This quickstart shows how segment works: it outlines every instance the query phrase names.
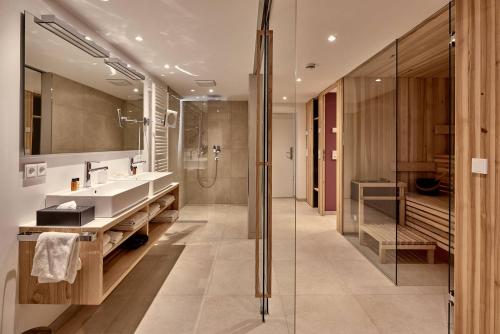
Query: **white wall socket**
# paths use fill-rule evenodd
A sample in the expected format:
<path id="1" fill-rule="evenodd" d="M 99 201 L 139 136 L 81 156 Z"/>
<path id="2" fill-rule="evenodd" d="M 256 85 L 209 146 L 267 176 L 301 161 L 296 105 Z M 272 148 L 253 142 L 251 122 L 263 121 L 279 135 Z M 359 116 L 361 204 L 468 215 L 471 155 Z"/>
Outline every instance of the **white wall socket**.
<path id="1" fill-rule="evenodd" d="M 41 163 L 37 164 L 37 176 L 45 176 L 47 172 L 47 163 Z"/>
<path id="2" fill-rule="evenodd" d="M 488 174 L 488 159 L 474 158 L 472 158 L 472 173 L 479 174 Z"/>
<path id="3" fill-rule="evenodd" d="M 37 175 L 37 165 L 35 164 L 25 164 L 24 167 L 25 167 L 25 171 L 24 175 L 25 179 L 31 178 L 35 178 Z"/>

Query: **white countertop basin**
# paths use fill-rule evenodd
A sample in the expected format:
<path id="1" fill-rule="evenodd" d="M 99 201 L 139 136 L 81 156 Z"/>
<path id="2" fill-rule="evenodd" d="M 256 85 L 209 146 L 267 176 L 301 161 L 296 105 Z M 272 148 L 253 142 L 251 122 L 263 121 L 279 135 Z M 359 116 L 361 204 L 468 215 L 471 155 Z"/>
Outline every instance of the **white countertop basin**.
<path id="1" fill-rule="evenodd" d="M 74 200 L 78 206 L 95 206 L 95 217 L 102 218 L 107 218 L 112 217 L 140 202 L 148 198 L 149 192 L 149 181 L 135 180 L 130 181 L 114 181 L 88 188 L 83 188 L 77 191 L 70 191 L 68 190 L 46 195 L 46 207 L 60 204 L 65 202 Z"/>
<path id="2" fill-rule="evenodd" d="M 116 176 L 110 176 L 110 180 L 133 181 L 145 181 L 149 182 L 149 195 L 151 196 L 167 188 L 171 183 L 170 176 L 174 173 L 170 172 L 144 172 L 136 175 Z"/>

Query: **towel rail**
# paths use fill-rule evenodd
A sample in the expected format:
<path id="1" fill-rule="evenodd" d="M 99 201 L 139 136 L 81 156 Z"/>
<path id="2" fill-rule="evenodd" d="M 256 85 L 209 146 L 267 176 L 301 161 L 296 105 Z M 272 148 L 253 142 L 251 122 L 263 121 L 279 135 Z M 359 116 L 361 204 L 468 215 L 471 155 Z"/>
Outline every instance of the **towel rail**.
<path id="1" fill-rule="evenodd" d="M 37 240 L 41 233 L 39 232 L 22 232 L 17 235 L 18 242 L 19 241 L 37 241 Z M 96 240 L 97 236 L 97 232 L 81 232 L 80 235 L 79 240 L 82 241 L 88 241 L 90 242 Z"/>

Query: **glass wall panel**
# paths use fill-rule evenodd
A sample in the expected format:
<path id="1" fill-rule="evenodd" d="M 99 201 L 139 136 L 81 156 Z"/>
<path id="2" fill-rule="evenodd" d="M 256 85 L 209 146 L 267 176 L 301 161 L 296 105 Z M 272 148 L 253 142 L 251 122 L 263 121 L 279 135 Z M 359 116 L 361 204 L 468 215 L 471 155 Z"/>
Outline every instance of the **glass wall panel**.
<path id="1" fill-rule="evenodd" d="M 398 285 L 437 286 L 447 287 L 449 278 L 449 265 L 453 260 L 453 233 L 449 233 L 452 226 L 450 223 L 453 213 L 450 207 L 453 194 L 452 176 L 454 119 L 452 108 L 453 95 L 451 76 L 450 30 L 450 9 L 446 7 L 410 33 L 398 41 L 398 181 L 406 185 L 406 209 L 398 227 L 398 240 L 407 240 L 407 244 L 399 243 L 398 248 Z"/>
<path id="2" fill-rule="evenodd" d="M 404 193 L 404 185 L 397 183 L 395 166 L 396 156 L 396 128 L 397 124 L 396 113 L 397 90 L 396 71 L 396 58 L 397 44 L 393 43 L 344 78 L 344 178 L 343 182 L 344 206 L 343 210 L 344 232 L 347 239 L 392 280 L 396 283 L 396 225 L 399 218 L 399 208 L 398 193 Z"/>

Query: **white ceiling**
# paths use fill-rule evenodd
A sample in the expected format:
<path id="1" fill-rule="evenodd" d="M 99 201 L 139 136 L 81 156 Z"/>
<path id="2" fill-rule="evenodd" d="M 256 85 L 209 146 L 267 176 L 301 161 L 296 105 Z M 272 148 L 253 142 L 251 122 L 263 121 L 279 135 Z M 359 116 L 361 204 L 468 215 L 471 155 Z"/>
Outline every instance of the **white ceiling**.
<path id="1" fill-rule="evenodd" d="M 100 0 L 55 0 L 63 7 L 95 29 L 97 33 L 133 59 L 147 71 L 164 80 L 182 95 L 208 95 L 208 89 L 195 87 L 194 79 L 213 79 L 218 82 L 214 93 L 230 99 L 246 99 L 248 87 L 248 74 L 252 72 L 258 4 L 259 0 L 176 0 L 138 1 L 110 0 L 105 2 Z M 281 98 L 287 95 L 287 102 L 299 101 L 303 102 L 314 96 L 398 37 L 408 31 L 447 3 L 447 0 L 295 0 L 274 0 L 271 25 L 274 31 L 274 97 L 276 102 L 286 102 Z M 303 68 L 309 62 L 319 63 L 318 69 L 312 72 Z M 174 64 L 198 76 L 193 77 L 174 69 Z M 294 73 L 296 67 L 302 82 L 295 84 Z M 338 38 L 334 43 L 327 42 L 327 37 L 332 34 Z M 144 39 L 141 43 L 134 39 L 138 34 Z M 166 70 L 163 64 L 168 64 L 172 67 Z M 189 91 L 196 88 L 195 94 Z"/>
<path id="2" fill-rule="evenodd" d="M 361 64 L 393 41 L 407 32 L 447 4 L 448 0 L 297 0 L 297 75 L 302 79 L 302 83 L 297 83 L 297 101 L 305 101 L 316 95 Z M 319 64 L 318 68 L 313 71 L 304 70 L 305 65 L 311 62 Z M 329 43 L 327 39 L 330 34 L 338 37 L 335 42 Z"/>

